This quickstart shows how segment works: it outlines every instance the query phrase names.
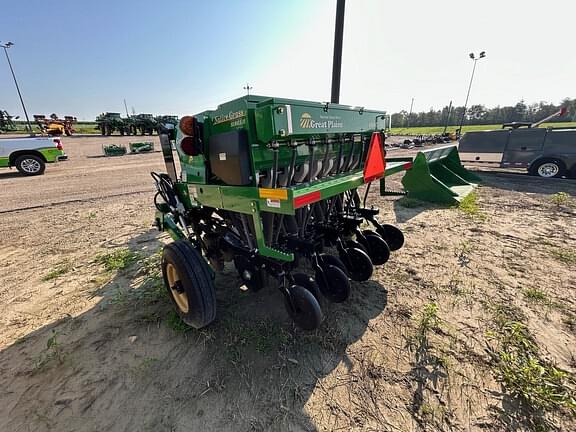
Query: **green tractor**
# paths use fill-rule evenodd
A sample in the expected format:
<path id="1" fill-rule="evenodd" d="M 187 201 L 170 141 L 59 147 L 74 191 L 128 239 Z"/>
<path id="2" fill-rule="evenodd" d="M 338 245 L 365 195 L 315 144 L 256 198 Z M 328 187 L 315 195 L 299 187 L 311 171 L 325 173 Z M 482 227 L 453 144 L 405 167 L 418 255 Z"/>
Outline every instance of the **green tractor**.
<path id="1" fill-rule="evenodd" d="M 140 135 L 152 135 L 157 128 L 158 124 L 156 120 L 152 114 L 139 114 L 132 116 L 134 123 L 134 134 L 140 133 Z"/>
<path id="2" fill-rule="evenodd" d="M 178 120 L 179 120 L 178 116 L 170 115 L 155 116 L 155 120 L 157 124 L 157 129 L 158 134 L 165 133 L 170 133 L 170 131 L 175 131 L 178 124 Z"/>
<path id="3" fill-rule="evenodd" d="M 96 129 L 98 129 L 103 136 L 108 136 L 112 135 L 116 131 L 123 135 L 125 134 L 130 135 L 130 129 L 128 124 L 125 119 L 122 119 L 120 113 L 105 112 L 96 117 L 96 122 L 97 124 Z"/>
<path id="4" fill-rule="evenodd" d="M 14 122 L 14 120 L 18 119 L 19 117 L 18 116 L 14 117 L 10 115 L 7 111 L 3 110 L 0 110 L 0 133 L 7 132 L 13 132 L 17 130 L 17 128 Z"/>
<path id="5" fill-rule="evenodd" d="M 375 267 L 387 263 L 391 253 L 403 246 L 404 236 L 397 227 L 377 221 L 378 209 L 366 204 L 370 182 L 410 168 L 405 161 L 385 164 L 384 152 L 385 113 L 351 106 L 249 95 L 220 105 L 217 109 L 182 118 L 176 128 L 172 143 L 168 134 L 159 135 L 168 173 L 151 173 L 157 184 L 156 207 L 156 223 L 159 229 L 168 232 L 175 241 L 163 248 L 162 271 L 165 284 L 177 312 L 185 323 L 197 329 L 208 325 L 216 316 L 216 299 L 213 278 L 226 262 L 233 262 L 245 289 L 256 291 L 274 285 L 279 288 L 287 312 L 299 327 L 310 330 L 318 327 L 323 319 L 323 306 L 326 301 L 338 303 L 347 301 L 352 289 L 351 281 L 368 281 Z M 180 171 L 176 170 L 172 150 L 173 142 L 180 161 Z M 364 188 L 363 198 L 358 189 Z"/>

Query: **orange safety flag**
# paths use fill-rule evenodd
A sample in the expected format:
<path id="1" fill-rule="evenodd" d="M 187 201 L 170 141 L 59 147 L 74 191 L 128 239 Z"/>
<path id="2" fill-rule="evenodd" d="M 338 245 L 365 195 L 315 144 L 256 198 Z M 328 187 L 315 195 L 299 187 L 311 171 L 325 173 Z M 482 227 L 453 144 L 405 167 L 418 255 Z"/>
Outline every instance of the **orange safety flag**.
<path id="1" fill-rule="evenodd" d="M 374 132 L 372 135 L 367 157 L 364 168 L 364 178 L 366 184 L 384 175 L 386 166 L 384 154 L 382 134 L 379 132 Z"/>

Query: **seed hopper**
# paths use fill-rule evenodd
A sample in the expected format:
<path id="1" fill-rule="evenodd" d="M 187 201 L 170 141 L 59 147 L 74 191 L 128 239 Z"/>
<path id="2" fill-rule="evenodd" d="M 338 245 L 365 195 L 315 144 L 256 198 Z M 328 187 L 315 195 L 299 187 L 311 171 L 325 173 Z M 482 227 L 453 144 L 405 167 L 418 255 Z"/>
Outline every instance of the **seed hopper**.
<path id="1" fill-rule="evenodd" d="M 411 167 L 411 161 L 385 162 L 383 131 L 385 127 L 384 112 L 330 103 L 320 103 L 250 95 L 220 105 L 217 109 L 182 118 L 171 136 L 163 133 L 160 137 L 167 173 L 153 173 L 158 192 L 155 198 L 157 227 L 170 234 L 175 241 L 165 246 L 162 261 L 162 270 L 165 283 L 178 313 L 188 325 L 198 328 L 208 325 L 217 315 L 213 280 L 215 273 L 223 269 L 225 262 L 233 262 L 245 288 L 256 291 L 269 286 L 278 286 L 289 316 L 303 329 L 315 329 L 323 320 L 322 305 L 326 302 L 345 302 L 351 291 L 351 280 L 361 282 L 371 278 L 374 266 L 387 263 L 391 252 L 403 246 L 403 233 L 395 226 L 377 221 L 378 209 L 366 204 L 370 182 Z M 180 163 L 177 169 L 173 157 L 173 145 Z"/>

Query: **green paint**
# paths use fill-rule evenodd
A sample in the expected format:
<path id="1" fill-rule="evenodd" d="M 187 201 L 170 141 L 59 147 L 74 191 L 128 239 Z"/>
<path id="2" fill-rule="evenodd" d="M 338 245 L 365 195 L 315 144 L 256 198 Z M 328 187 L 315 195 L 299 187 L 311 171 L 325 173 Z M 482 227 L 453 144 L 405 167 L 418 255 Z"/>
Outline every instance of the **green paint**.
<path id="1" fill-rule="evenodd" d="M 456 146 L 446 146 L 440 148 L 419 152 L 413 161 L 412 168 L 408 170 L 402 180 L 403 185 L 408 197 L 425 201 L 451 204 L 459 202 L 475 188 L 480 181 L 479 177 L 471 173 L 462 166 Z M 381 187 L 381 193 L 385 190 Z"/>
<path id="2" fill-rule="evenodd" d="M 155 218 L 159 229 L 163 231 L 167 231 L 173 240 L 178 240 L 186 238 L 184 234 L 175 222 L 172 215 L 166 212 L 161 211 L 157 210 Z M 169 211 L 169 208 L 165 210 Z"/>
<path id="3" fill-rule="evenodd" d="M 0 157 L 0 167 L 8 167 L 9 165 L 9 158 L 7 157 Z"/>
<path id="4" fill-rule="evenodd" d="M 47 162 L 55 162 L 57 161 L 59 156 L 63 156 L 65 153 L 63 150 L 59 150 L 55 147 L 49 147 L 45 148 L 35 149 L 43 155 Z"/>
<path id="5" fill-rule="evenodd" d="M 183 182 L 175 185 L 179 197 L 186 208 L 201 206 L 222 209 L 252 217 L 257 248 L 260 255 L 288 262 L 295 260 L 293 255 L 275 249 L 266 244 L 262 225 L 263 213 L 295 215 L 294 200 L 311 193 L 320 194 L 320 199 L 325 200 L 361 186 L 364 182 L 363 171 L 361 167 L 314 181 L 286 188 L 286 199 L 261 199 L 257 181 L 261 175 L 269 175 L 269 170 L 273 167 L 275 151 L 271 147 L 277 148 L 279 170 L 286 172 L 292 158 L 296 156 L 296 167 L 310 161 L 313 150 L 315 162 L 329 159 L 336 161 L 340 155 L 347 163 L 351 155 L 356 161 L 366 151 L 372 132 L 386 128 L 383 111 L 365 110 L 358 107 L 250 95 L 221 104 L 215 110 L 205 111 L 194 116 L 197 123 L 196 133 L 201 132 L 194 139 L 203 146 L 202 154 L 191 156 L 183 153 L 181 143 L 186 137 L 177 129 L 176 146 L 182 170 Z M 237 130 L 246 130 L 250 148 L 251 184 L 246 186 L 231 186 L 209 175 L 207 156 L 210 152 L 210 141 L 213 136 Z M 157 220 L 161 228 L 168 230 L 174 239 L 183 237 L 168 212 L 160 211 Z M 406 163 L 399 162 L 388 165 L 387 175 L 404 170 Z"/>

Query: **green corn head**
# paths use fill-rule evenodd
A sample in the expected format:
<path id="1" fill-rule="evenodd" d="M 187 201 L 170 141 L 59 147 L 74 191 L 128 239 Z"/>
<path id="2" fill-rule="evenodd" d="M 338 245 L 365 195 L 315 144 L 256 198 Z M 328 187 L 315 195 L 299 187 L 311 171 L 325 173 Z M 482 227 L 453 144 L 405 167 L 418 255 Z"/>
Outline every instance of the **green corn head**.
<path id="1" fill-rule="evenodd" d="M 138 142 L 132 143 L 133 142 L 129 143 L 130 152 L 133 153 L 140 153 L 153 152 L 154 150 L 154 143 L 152 142 Z"/>
<path id="2" fill-rule="evenodd" d="M 122 156 L 126 154 L 127 150 L 125 146 L 123 145 L 109 145 L 107 146 L 103 146 L 103 152 L 105 156 Z"/>

